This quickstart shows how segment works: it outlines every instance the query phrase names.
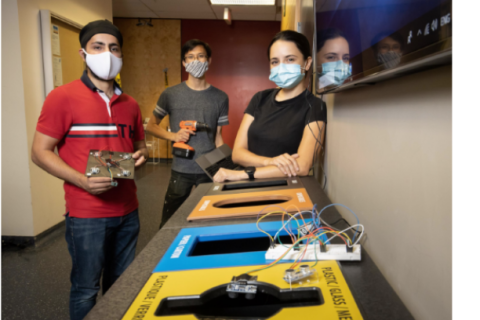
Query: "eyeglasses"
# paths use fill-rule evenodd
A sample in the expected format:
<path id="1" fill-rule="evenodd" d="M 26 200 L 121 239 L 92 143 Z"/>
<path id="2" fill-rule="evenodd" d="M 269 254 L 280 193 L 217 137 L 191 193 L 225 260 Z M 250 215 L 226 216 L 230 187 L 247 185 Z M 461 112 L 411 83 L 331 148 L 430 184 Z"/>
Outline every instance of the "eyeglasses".
<path id="1" fill-rule="evenodd" d="M 192 54 L 191 55 L 187 55 L 185 58 L 186 61 L 189 62 L 196 60 L 202 61 L 206 61 L 207 57 L 205 54 L 199 54 L 196 56 Z"/>

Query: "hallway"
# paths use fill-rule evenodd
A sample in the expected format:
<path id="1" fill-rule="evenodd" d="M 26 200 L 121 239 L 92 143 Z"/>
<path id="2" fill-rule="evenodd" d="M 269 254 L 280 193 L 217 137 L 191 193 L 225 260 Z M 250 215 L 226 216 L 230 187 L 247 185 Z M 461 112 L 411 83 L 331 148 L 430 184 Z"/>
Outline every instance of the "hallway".
<path id="1" fill-rule="evenodd" d="M 43 319 L 53 320 L 69 318 L 68 307 L 68 300 L 70 288 L 70 277 L 71 261 L 64 237 L 65 227 L 64 225 L 40 241 L 37 247 L 17 248 L 2 245 L 2 319 L 8 320 Z M 156 165 L 148 164 L 139 169 L 136 173 L 137 194 L 139 202 L 140 224 L 140 232 L 136 252 L 137 256 L 156 233 L 160 222 L 164 196 L 169 182 L 171 164 L 161 163 Z"/>

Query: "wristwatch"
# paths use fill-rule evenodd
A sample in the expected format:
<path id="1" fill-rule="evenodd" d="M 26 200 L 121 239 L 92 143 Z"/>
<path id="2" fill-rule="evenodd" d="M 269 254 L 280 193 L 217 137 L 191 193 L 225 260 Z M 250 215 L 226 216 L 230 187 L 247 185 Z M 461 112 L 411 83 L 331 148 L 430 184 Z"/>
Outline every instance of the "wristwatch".
<path id="1" fill-rule="evenodd" d="M 256 170 L 256 168 L 254 167 L 247 167 L 243 170 L 248 174 L 249 178 L 249 180 L 254 180 L 254 174 Z"/>

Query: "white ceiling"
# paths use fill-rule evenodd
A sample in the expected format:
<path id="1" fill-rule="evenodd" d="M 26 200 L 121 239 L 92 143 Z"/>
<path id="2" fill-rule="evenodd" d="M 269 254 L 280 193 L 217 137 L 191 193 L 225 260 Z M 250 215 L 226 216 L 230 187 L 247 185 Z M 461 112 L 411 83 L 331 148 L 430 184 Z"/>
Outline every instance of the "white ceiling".
<path id="1" fill-rule="evenodd" d="M 113 0 L 113 17 L 134 18 L 156 18 L 179 19 L 214 19 L 223 20 L 223 15 L 225 6 L 212 6 L 209 0 Z M 276 6 L 228 6 L 231 10 L 232 20 L 247 20 L 270 21 L 281 21 L 281 8 L 282 0 L 276 0 Z"/>

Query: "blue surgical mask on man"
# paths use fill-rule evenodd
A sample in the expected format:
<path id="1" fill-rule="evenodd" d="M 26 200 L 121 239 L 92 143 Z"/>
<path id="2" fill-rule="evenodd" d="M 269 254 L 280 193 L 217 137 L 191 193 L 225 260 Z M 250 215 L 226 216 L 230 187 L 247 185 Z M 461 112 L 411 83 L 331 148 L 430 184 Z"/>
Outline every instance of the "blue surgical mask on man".
<path id="1" fill-rule="evenodd" d="M 343 83 L 347 78 L 351 76 L 351 64 L 347 64 L 340 60 L 336 60 L 338 61 L 323 63 L 322 66 L 322 70 L 320 74 L 319 83 L 319 87 L 322 88 L 332 84 L 339 85 Z"/>
<path id="2" fill-rule="evenodd" d="M 277 86 L 282 88 L 289 89 L 293 88 L 303 80 L 305 75 L 306 74 L 302 73 L 301 66 L 297 64 L 285 64 L 281 63 L 279 66 L 272 68 L 270 73 L 269 80 L 273 81 Z"/>

